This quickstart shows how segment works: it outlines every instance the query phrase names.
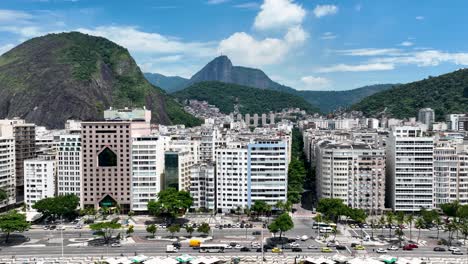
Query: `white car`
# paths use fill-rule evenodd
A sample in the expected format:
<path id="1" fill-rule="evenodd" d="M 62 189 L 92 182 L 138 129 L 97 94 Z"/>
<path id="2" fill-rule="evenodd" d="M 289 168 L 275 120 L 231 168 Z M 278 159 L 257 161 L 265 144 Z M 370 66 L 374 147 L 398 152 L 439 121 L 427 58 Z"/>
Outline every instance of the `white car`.
<path id="1" fill-rule="evenodd" d="M 77 224 L 79 225 L 74 226 L 75 229 L 82 229 L 82 225 L 81 225 Z"/>
<path id="2" fill-rule="evenodd" d="M 451 246 L 451 248 L 450 246 L 448 250 L 451 251 L 460 251 L 460 249 L 456 247 Z"/>
<path id="3" fill-rule="evenodd" d="M 58 225 L 57 230 L 65 230 L 65 226 L 59 226 Z"/>
<path id="4" fill-rule="evenodd" d="M 120 243 L 113 243 L 112 242 L 111 247 L 121 247 Z"/>
<path id="5" fill-rule="evenodd" d="M 393 251 L 397 251 L 398 249 L 398 247 L 394 245 L 386 249 Z"/>
<path id="6" fill-rule="evenodd" d="M 233 247 L 229 245 L 228 245 L 224 248 L 228 249 L 232 249 Z"/>
<path id="7" fill-rule="evenodd" d="M 294 239 L 299 240 L 302 238 L 300 236 L 295 236 L 297 237 Z"/>
<path id="8" fill-rule="evenodd" d="M 243 247 L 239 244 L 238 243 L 235 247 L 235 249 L 240 249 Z"/>
<path id="9" fill-rule="evenodd" d="M 382 248 L 379 248 L 375 251 L 378 253 L 387 253 L 387 250 L 386 250 Z"/>
<path id="10" fill-rule="evenodd" d="M 314 245 L 310 245 L 309 244 L 308 249 L 319 249 L 318 246 Z"/>
<path id="11" fill-rule="evenodd" d="M 290 242 L 290 246 L 294 248 L 295 247 L 300 247 L 299 243 L 295 242 L 292 242 L 291 244 Z"/>
<path id="12" fill-rule="evenodd" d="M 305 241 L 309 239 L 310 238 L 306 235 L 303 235 L 301 238 L 302 241 Z"/>

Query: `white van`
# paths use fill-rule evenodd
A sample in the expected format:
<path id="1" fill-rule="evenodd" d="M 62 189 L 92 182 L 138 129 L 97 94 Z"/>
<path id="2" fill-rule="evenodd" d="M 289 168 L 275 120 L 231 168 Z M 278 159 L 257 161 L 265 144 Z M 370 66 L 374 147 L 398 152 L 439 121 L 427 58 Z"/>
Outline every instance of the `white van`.
<path id="1" fill-rule="evenodd" d="M 320 227 L 319 231 L 322 233 L 328 233 L 333 231 L 333 228 L 331 227 Z"/>

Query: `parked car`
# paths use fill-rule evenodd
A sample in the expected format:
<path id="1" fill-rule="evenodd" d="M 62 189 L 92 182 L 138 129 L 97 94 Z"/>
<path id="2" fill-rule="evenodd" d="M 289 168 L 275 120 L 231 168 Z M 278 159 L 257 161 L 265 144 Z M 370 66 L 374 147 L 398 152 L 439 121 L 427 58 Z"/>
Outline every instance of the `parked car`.
<path id="1" fill-rule="evenodd" d="M 356 250 L 365 250 L 365 247 L 361 245 L 357 245 L 353 248 Z"/>
<path id="2" fill-rule="evenodd" d="M 242 249 L 242 246 L 238 244 L 235 246 L 235 249 Z"/>
<path id="3" fill-rule="evenodd" d="M 455 255 L 463 255 L 463 253 L 459 250 L 457 251 L 452 251 L 452 254 Z"/>
<path id="4" fill-rule="evenodd" d="M 301 238 L 302 241 L 305 241 L 309 239 L 310 238 L 306 235 L 303 235 Z"/>
<path id="5" fill-rule="evenodd" d="M 460 249 L 456 247 L 455 247 L 452 246 L 447 249 L 450 251 L 460 251 Z"/>
<path id="6" fill-rule="evenodd" d="M 346 246 L 342 245 L 336 245 L 335 249 L 336 248 L 338 250 L 346 250 Z"/>
<path id="7" fill-rule="evenodd" d="M 229 245 L 233 247 L 237 246 L 238 244 L 235 242 L 230 242 Z"/>
<path id="8" fill-rule="evenodd" d="M 298 244 L 300 243 L 295 242 L 288 244 L 293 248 L 301 246 Z"/>
<path id="9" fill-rule="evenodd" d="M 432 250 L 435 251 L 444 252 L 447 250 L 445 248 L 441 247 L 436 247 Z"/>
<path id="10" fill-rule="evenodd" d="M 252 231 L 252 235 L 261 235 L 261 231 L 254 231 L 253 233 Z"/>
<path id="11" fill-rule="evenodd" d="M 310 245 L 309 244 L 308 249 L 319 249 L 318 246 L 314 245 Z"/>
<path id="12" fill-rule="evenodd" d="M 257 248 L 256 251 L 257 252 L 262 252 L 262 249 L 261 248 Z"/>
<path id="13" fill-rule="evenodd" d="M 387 253 L 387 250 L 383 248 L 379 248 L 375 251 L 378 253 Z"/>
<path id="14" fill-rule="evenodd" d="M 119 243 L 113 243 L 112 242 L 111 247 L 121 247 L 121 244 Z"/>
<path id="15" fill-rule="evenodd" d="M 250 249 L 246 247 L 244 247 L 240 248 L 240 251 L 243 252 L 250 252 L 251 250 Z"/>
<path id="16" fill-rule="evenodd" d="M 408 244 L 408 246 L 412 247 L 414 250 L 414 248 L 418 248 L 418 245 L 414 244 Z"/>
<path id="17" fill-rule="evenodd" d="M 292 247 L 292 252 L 302 252 L 302 249 L 297 247 L 293 248 Z"/>

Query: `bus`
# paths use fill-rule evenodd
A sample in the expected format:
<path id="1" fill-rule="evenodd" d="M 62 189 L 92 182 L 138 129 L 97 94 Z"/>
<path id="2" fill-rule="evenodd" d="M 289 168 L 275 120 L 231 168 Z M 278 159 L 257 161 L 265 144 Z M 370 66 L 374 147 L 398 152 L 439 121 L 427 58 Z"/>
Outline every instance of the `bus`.
<path id="1" fill-rule="evenodd" d="M 202 253 L 223 253 L 225 249 L 227 246 L 227 244 L 201 244 L 199 248 L 199 252 Z"/>
<path id="2" fill-rule="evenodd" d="M 314 222 L 312 227 L 313 229 L 324 228 L 335 226 L 337 225 L 333 224 L 330 224 L 322 222 Z"/>

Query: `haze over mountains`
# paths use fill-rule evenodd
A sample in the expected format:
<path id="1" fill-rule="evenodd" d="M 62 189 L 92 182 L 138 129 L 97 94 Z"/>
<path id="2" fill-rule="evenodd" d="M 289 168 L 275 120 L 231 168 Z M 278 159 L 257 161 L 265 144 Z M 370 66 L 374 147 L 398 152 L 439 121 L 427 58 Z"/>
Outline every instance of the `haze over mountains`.
<path id="1" fill-rule="evenodd" d="M 167 77 L 161 74 L 145 73 L 146 78 L 152 83 L 171 93 L 179 91 L 199 82 L 212 81 L 228 83 L 257 88 L 278 91 L 287 93 L 302 97 L 312 105 L 317 107 L 323 112 L 329 112 L 341 107 L 347 107 L 358 102 L 363 98 L 377 92 L 391 88 L 391 84 L 379 85 L 373 85 L 351 90 L 341 91 L 299 91 L 271 80 L 264 72 L 259 69 L 237 66 L 233 66 L 231 60 L 226 56 L 219 56 L 210 62 L 188 80 L 180 77 Z"/>

